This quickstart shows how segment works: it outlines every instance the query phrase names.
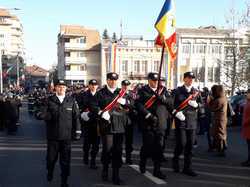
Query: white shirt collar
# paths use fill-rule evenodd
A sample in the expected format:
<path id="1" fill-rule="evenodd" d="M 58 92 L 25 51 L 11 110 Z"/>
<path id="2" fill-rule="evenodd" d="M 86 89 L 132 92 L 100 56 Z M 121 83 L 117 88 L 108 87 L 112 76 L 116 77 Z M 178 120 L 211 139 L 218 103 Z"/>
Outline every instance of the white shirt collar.
<path id="1" fill-rule="evenodd" d="M 62 103 L 65 97 L 65 95 L 58 96 L 60 95 L 56 94 L 57 98 L 59 99 L 60 103 Z"/>
<path id="2" fill-rule="evenodd" d="M 117 88 L 118 87 L 112 88 L 110 88 L 107 84 L 107 88 L 111 93 L 115 93 L 114 92 Z"/>
<path id="3" fill-rule="evenodd" d="M 96 93 L 96 91 L 92 92 L 91 90 L 90 92 L 92 95 L 93 97 Z"/>
<path id="4" fill-rule="evenodd" d="M 190 92 L 192 88 L 192 86 L 188 86 L 184 85 L 187 91 Z"/>
<path id="5" fill-rule="evenodd" d="M 155 93 L 157 89 L 158 88 L 153 88 L 149 86 Z"/>

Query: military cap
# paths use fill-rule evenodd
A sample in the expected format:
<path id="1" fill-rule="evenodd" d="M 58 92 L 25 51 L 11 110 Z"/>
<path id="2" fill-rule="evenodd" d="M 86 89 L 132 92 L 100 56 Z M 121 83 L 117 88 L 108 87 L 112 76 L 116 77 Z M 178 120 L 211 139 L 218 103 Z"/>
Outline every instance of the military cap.
<path id="1" fill-rule="evenodd" d="M 184 78 L 188 77 L 193 78 L 195 78 L 195 76 L 193 72 L 185 72 L 184 74 Z"/>
<path id="2" fill-rule="evenodd" d="M 92 85 L 97 85 L 98 83 L 96 79 L 91 79 L 90 81 L 89 79 L 89 84 Z"/>
<path id="3" fill-rule="evenodd" d="M 157 79 L 158 81 L 158 73 L 156 73 L 150 72 L 148 75 L 148 79 L 156 81 Z"/>
<path id="4" fill-rule="evenodd" d="M 111 73 L 107 73 L 107 79 L 113 80 L 117 80 L 119 78 L 118 74 L 114 72 L 109 72 Z"/>
<path id="5" fill-rule="evenodd" d="M 57 85 L 62 85 L 66 86 L 66 82 L 62 79 L 58 79 L 57 80 L 56 79 L 54 83 L 55 87 Z"/>
<path id="6" fill-rule="evenodd" d="M 121 83 L 121 85 L 123 85 L 127 86 L 131 84 L 129 80 L 123 80 Z"/>

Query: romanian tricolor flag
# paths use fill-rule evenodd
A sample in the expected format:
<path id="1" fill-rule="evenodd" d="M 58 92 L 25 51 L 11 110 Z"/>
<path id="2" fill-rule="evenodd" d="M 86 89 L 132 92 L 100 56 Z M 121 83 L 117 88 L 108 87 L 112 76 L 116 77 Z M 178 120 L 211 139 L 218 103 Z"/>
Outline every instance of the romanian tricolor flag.
<path id="1" fill-rule="evenodd" d="M 166 0 L 162 9 L 155 24 L 155 28 L 157 29 L 158 33 L 158 35 L 155 42 L 157 44 L 155 45 L 163 46 L 163 45 L 167 46 L 168 51 L 170 55 L 171 59 L 170 61 L 174 61 L 176 57 L 177 52 L 176 41 L 176 30 L 175 25 L 176 27 L 175 10 L 175 6 L 173 0 Z"/>

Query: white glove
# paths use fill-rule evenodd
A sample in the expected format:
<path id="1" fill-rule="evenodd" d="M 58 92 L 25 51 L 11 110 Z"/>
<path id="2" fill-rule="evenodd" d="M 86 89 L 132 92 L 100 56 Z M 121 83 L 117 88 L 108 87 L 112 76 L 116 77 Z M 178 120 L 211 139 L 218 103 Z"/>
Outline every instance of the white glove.
<path id="1" fill-rule="evenodd" d="M 90 119 L 88 115 L 89 112 L 82 112 L 81 117 L 84 121 L 88 121 Z"/>
<path id="2" fill-rule="evenodd" d="M 185 121 L 185 116 L 181 110 L 179 113 L 178 111 L 175 115 L 176 119 L 177 118 L 181 121 Z"/>
<path id="3" fill-rule="evenodd" d="M 102 115 L 101 117 L 106 120 L 109 121 L 110 119 L 110 115 L 108 111 L 105 111 Z"/>
<path id="4" fill-rule="evenodd" d="M 125 105 L 126 103 L 126 99 L 125 99 L 121 97 L 122 98 L 120 98 L 116 101 L 122 105 Z"/>
<path id="5" fill-rule="evenodd" d="M 199 107 L 198 106 L 198 103 L 197 102 L 193 100 L 189 100 L 188 103 L 189 105 L 195 108 Z"/>

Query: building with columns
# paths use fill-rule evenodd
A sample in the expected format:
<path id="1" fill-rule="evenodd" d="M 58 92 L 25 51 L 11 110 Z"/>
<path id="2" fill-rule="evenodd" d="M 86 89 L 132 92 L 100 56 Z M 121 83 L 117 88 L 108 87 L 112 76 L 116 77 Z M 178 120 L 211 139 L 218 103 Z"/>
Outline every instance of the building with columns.
<path id="1" fill-rule="evenodd" d="M 116 42 L 112 42 L 109 40 L 103 40 L 102 45 L 102 84 L 104 84 L 106 79 L 106 72 L 115 72 L 119 74 L 119 81 L 127 79 L 133 83 L 147 83 L 147 74 L 150 72 L 158 72 L 160 63 L 161 53 L 161 48 L 156 48 L 154 44 L 154 40 L 143 40 L 143 36 L 123 36 L 122 40 Z M 166 74 L 166 68 L 164 63 L 162 74 L 164 78 Z"/>

